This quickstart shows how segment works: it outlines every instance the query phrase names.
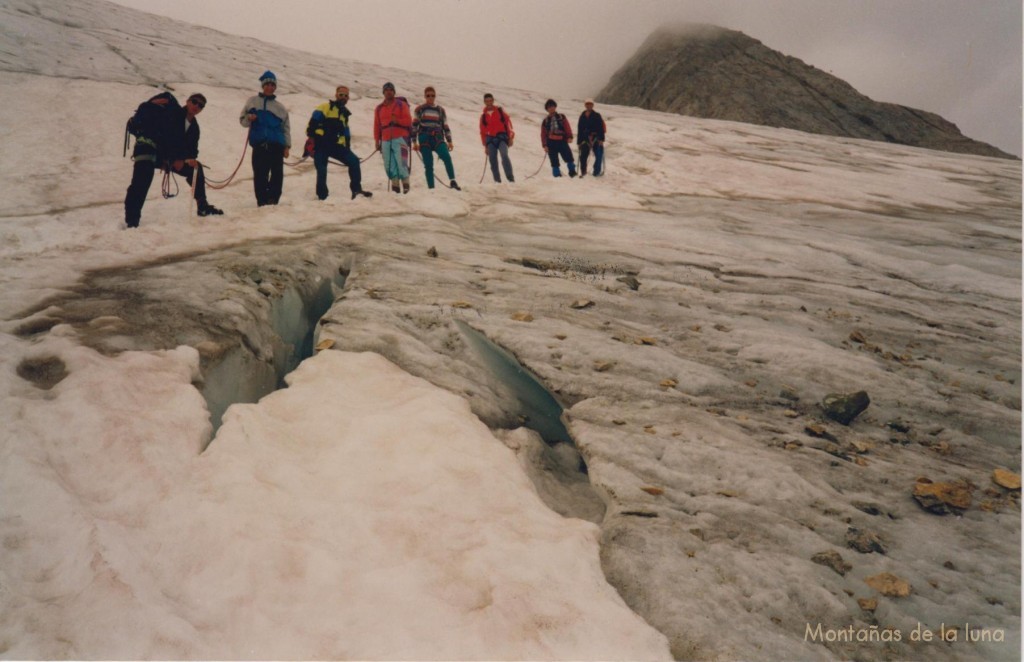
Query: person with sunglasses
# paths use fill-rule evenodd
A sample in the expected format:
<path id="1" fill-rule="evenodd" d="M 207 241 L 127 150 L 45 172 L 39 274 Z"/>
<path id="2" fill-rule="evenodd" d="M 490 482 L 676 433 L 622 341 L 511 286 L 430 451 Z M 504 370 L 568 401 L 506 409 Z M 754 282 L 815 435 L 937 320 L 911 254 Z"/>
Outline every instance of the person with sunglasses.
<path id="1" fill-rule="evenodd" d="M 425 102 L 417 106 L 413 113 L 412 127 L 413 149 L 421 153 L 428 189 L 435 188 L 434 164 L 433 156 L 435 152 L 444 164 L 451 188 L 455 190 L 462 190 L 456 181 L 450 151 L 454 149 L 451 132 L 444 108 L 436 104 L 436 89 L 429 85 L 424 91 Z"/>
<path id="2" fill-rule="evenodd" d="M 195 176 L 194 196 L 199 216 L 220 215 L 224 212 L 210 204 L 206 197 L 205 179 L 202 166 L 197 160 L 200 131 L 196 117 L 206 105 L 206 97 L 200 93 L 193 93 L 183 108 L 170 92 L 164 92 L 143 103 L 130 122 L 131 131 L 137 138 L 132 158 L 134 162 L 132 180 L 126 194 L 125 205 L 125 223 L 128 228 L 137 228 L 141 220 L 141 213 L 157 167 L 177 173 L 185 177 L 191 186 Z"/>
<path id="3" fill-rule="evenodd" d="M 240 115 L 240 124 L 249 129 L 249 143 L 253 150 L 251 161 L 254 177 L 254 192 L 258 206 L 278 204 L 283 189 L 283 160 L 289 156 L 291 141 L 290 123 L 288 111 L 281 102 L 276 99 L 277 80 L 273 71 L 266 71 L 260 78 L 261 92 L 249 98 Z"/>
<path id="4" fill-rule="evenodd" d="M 316 194 L 319 200 L 324 200 L 328 197 L 327 176 L 329 158 L 335 158 L 347 167 L 350 180 L 350 189 L 353 200 L 360 196 L 371 197 L 372 193 L 363 190 L 361 186 L 361 172 L 359 159 L 351 150 L 351 133 L 349 123 L 351 113 L 346 106 L 349 99 L 349 88 L 343 85 L 336 87 L 335 98 L 317 106 L 307 126 L 306 135 L 313 140 L 313 156 L 316 173 Z"/>
<path id="5" fill-rule="evenodd" d="M 191 187 L 195 176 L 194 196 L 197 206 L 197 215 L 201 217 L 213 215 L 222 215 L 223 211 L 209 203 L 206 196 L 205 176 L 202 164 L 197 161 L 199 147 L 200 129 L 196 117 L 205 107 L 207 102 L 205 96 L 200 93 L 191 94 L 183 109 L 183 117 L 179 118 L 179 126 L 184 125 L 183 139 L 178 145 L 178 151 L 173 156 L 170 164 L 173 171 L 185 177 Z"/>

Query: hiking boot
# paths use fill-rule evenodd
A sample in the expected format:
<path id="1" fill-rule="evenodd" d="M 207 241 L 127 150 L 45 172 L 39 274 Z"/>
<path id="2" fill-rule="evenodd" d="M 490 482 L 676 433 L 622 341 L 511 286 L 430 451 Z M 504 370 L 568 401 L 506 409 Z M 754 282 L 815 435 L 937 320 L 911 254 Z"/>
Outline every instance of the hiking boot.
<path id="1" fill-rule="evenodd" d="M 402 192 L 403 194 L 407 194 L 409 192 L 410 188 L 410 184 L 407 178 L 406 180 L 402 180 Z"/>
<path id="2" fill-rule="evenodd" d="M 400 185 L 400 180 L 396 179 L 391 179 L 390 181 L 391 191 L 396 194 L 401 192 Z"/>
<path id="3" fill-rule="evenodd" d="M 197 211 L 197 215 L 201 217 L 209 216 L 214 215 L 222 215 L 225 213 L 220 209 L 210 204 L 206 204 L 199 207 Z"/>
<path id="4" fill-rule="evenodd" d="M 461 192 L 461 188 L 455 180 L 454 179 L 450 181 L 450 187 L 455 190 L 460 190 Z"/>
<path id="5" fill-rule="evenodd" d="M 352 193 L 352 199 L 355 200 L 359 196 L 372 197 L 372 193 L 364 190 L 360 190 Z"/>
<path id="6" fill-rule="evenodd" d="M 552 166 L 552 172 L 554 177 L 560 177 L 562 176 L 560 167 L 556 166 Z"/>
<path id="7" fill-rule="evenodd" d="M 568 167 L 569 174 L 570 178 L 574 178 L 578 175 L 576 169 L 573 164 L 569 164 Z"/>

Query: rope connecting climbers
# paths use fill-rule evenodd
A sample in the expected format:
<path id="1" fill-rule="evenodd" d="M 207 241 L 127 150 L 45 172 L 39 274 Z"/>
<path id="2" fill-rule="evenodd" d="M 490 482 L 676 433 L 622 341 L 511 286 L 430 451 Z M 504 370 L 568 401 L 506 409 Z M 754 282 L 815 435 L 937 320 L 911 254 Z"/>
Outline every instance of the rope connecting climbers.
<path id="1" fill-rule="evenodd" d="M 542 157 L 542 160 L 537 170 L 532 174 L 526 177 L 527 181 L 528 180 L 535 176 L 543 169 L 545 161 L 548 160 L 548 156 L 546 152 Z"/>
<path id="2" fill-rule="evenodd" d="M 223 180 L 217 180 L 206 177 L 206 182 L 208 187 L 215 190 L 219 190 L 227 187 L 232 181 L 237 174 L 244 160 L 248 147 L 249 134 L 247 131 L 241 157 L 236 167 L 229 177 Z M 209 169 L 203 163 L 204 169 Z"/>
<path id="3" fill-rule="evenodd" d="M 452 187 L 448 184 L 441 180 L 441 176 L 439 174 L 435 174 L 435 181 L 436 181 L 447 188 L 451 189 Z M 416 153 L 425 169 L 425 164 L 423 161 L 423 157 L 420 151 L 416 150 Z"/>
<path id="4" fill-rule="evenodd" d="M 284 162 L 284 165 L 294 168 L 298 168 L 303 163 L 309 161 L 309 155 L 305 155 L 295 162 Z M 345 164 L 330 158 L 328 162 L 333 165 L 341 167 L 347 167 Z M 359 163 L 362 164 L 366 162 L 375 154 L 380 150 L 376 150 L 365 158 L 360 160 Z"/>

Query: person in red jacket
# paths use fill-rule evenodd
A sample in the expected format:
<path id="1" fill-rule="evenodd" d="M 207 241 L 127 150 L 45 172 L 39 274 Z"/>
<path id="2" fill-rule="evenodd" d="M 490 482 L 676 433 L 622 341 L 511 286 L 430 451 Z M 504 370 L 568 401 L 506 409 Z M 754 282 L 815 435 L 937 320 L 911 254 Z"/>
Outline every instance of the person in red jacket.
<path id="1" fill-rule="evenodd" d="M 571 145 L 573 135 L 570 122 L 564 115 L 557 112 L 557 103 L 552 99 L 548 99 L 545 104 L 545 108 L 548 114 L 541 124 L 541 139 L 544 150 L 549 156 L 552 167 L 554 177 L 561 177 L 559 156 L 563 157 L 566 162 L 570 177 L 576 177 L 576 168 Z"/>
<path id="2" fill-rule="evenodd" d="M 396 193 L 409 191 L 409 166 L 412 119 L 408 102 L 403 98 L 396 98 L 395 86 L 388 81 L 381 89 L 385 100 L 376 107 L 374 115 L 374 134 L 376 147 L 382 154 L 387 175 L 390 181 L 392 191 Z"/>
<path id="3" fill-rule="evenodd" d="M 512 165 L 508 156 L 508 148 L 512 146 L 515 135 L 510 118 L 501 107 L 494 105 L 494 96 L 490 93 L 486 93 L 483 98 L 485 104 L 480 120 L 480 128 L 481 140 L 489 160 L 492 173 L 495 182 L 501 183 L 498 167 L 498 154 L 500 153 L 503 167 L 506 178 L 509 182 L 514 182 Z"/>

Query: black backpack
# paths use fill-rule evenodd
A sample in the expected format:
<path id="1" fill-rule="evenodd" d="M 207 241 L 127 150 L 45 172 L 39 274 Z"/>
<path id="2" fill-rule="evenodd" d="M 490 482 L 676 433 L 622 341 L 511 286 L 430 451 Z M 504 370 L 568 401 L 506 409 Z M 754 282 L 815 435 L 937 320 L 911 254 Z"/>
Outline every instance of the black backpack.
<path id="1" fill-rule="evenodd" d="M 140 104 L 131 118 L 127 120 L 124 147 L 124 153 L 126 157 L 131 135 L 136 138 L 136 151 L 140 142 L 151 147 L 153 152 L 160 152 L 167 138 L 171 122 L 181 107 L 174 95 L 169 92 L 163 92 Z"/>

